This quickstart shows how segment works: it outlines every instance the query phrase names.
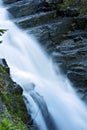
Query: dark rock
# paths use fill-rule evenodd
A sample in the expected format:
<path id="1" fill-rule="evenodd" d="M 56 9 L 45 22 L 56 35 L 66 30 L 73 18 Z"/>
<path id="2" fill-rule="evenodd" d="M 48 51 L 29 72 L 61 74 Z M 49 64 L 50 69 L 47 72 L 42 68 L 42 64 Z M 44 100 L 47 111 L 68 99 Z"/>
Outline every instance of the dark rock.
<path id="1" fill-rule="evenodd" d="M 44 12 L 51 11 L 55 9 L 55 6 L 54 5 L 50 5 L 49 3 L 44 1 L 45 2 L 41 2 L 43 3 L 39 4 L 37 11 L 38 12 Z"/>
<path id="2" fill-rule="evenodd" d="M 84 97 L 83 95 L 82 99 L 87 105 L 87 89 L 85 93 L 84 91 Z"/>
<path id="3" fill-rule="evenodd" d="M 70 17 L 77 16 L 79 15 L 78 8 L 67 8 L 65 11 L 65 15 Z"/>
<path id="4" fill-rule="evenodd" d="M 15 2 L 22 1 L 20 0 L 4 0 L 2 1 L 6 4 L 10 4 Z"/>
<path id="5" fill-rule="evenodd" d="M 66 38 L 70 38 L 73 39 L 77 37 L 80 37 L 87 38 L 87 31 L 77 30 L 73 32 L 68 32 L 70 33 L 66 34 Z"/>
<path id="6" fill-rule="evenodd" d="M 43 2 L 43 0 L 37 1 L 39 0 L 28 0 L 30 1 L 26 0 L 23 0 L 16 2 L 10 6 L 8 7 L 8 11 L 12 14 L 14 18 L 16 18 L 32 15 L 30 14 L 35 14 L 37 12 L 39 4 Z"/>
<path id="7" fill-rule="evenodd" d="M 34 15 L 32 15 L 25 17 L 14 20 L 15 23 L 24 29 L 29 28 L 30 28 L 42 25 L 45 23 L 46 24 L 57 18 L 56 11 L 51 11 L 46 13 L 44 12 L 38 13 Z"/>
<path id="8" fill-rule="evenodd" d="M 78 39 L 78 37 L 74 43 L 73 39 L 67 40 L 66 40 L 62 42 L 58 45 L 56 46 L 55 53 L 51 54 L 53 55 L 54 62 L 55 61 L 59 67 L 59 63 L 60 65 L 61 63 L 62 67 L 60 66 L 65 73 L 72 82 L 74 85 L 75 86 L 79 89 L 79 88 L 83 88 L 83 91 L 86 87 L 87 89 L 87 39 L 82 39 L 84 38 Z"/>
<path id="9" fill-rule="evenodd" d="M 62 54 L 57 52 L 53 52 L 52 55 L 52 60 L 55 66 L 55 68 L 54 66 L 56 73 L 57 71 L 57 69 L 59 74 L 59 70 L 58 70 L 57 66 L 60 67 L 61 72 L 64 74 L 68 73 L 67 72 L 66 63 L 64 60 L 64 58 Z"/>
<path id="10" fill-rule="evenodd" d="M 23 90 L 20 85 L 19 85 L 14 82 L 14 84 L 13 93 L 22 95 L 23 94 Z"/>
<path id="11" fill-rule="evenodd" d="M 74 40 L 73 38 L 74 42 L 82 41 L 83 39 L 84 38 L 77 36 L 79 37 L 75 37 Z"/>
<path id="12" fill-rule="evenodd" d="M 73 18 L 62 18 L 62 19 L 58 21 L 54 24 L 54 23 L 50 25 L 48 25 L 50 36 L 51 40 L 55 43 L 59 43 L 57 42 L 62 40 L 61 39 L 63 40 L 63 34 L 66 34 L 68 30 L 69 32 L 71 25 L 72 21 L 73 23 Z M 55 34 L 55 32 L 56 32 L 56 33 Z"/>
<path id="13" fill-rule="evenodd" d="M 4 104 L 1 99 L 1 96 L 0 98 L 0 115 L 4 113 L 5 112 L 5 108 Z"/>
<path id="14" fill-rule="evenodd" d="M 64 16 L 71 17 L 78 16 L 79 15 L 78 8 L 69 8 L 62 10 L 58 10 L 57 13 L 59 16 Z"/>
<path id="15" fill-rule="evenodd" d="M 10 74 L 10 70 L 5 59 L 0 59 L 0 65 L 2 65 L 5 69 L 8 74 Z"/>
<path id="16" fill-rule="evenodd" d="M 87 16 L 82 16 L 84 17 L 76 17 L 74 20 L 74 21 L 76 24 L 76 28 L 79 29 L 83 30 L 87 30 Z"/>
<path id="17" fill-rule="evenodd" d="M 85 83 L 85 79 L 87 79 L 87 75 L 86 77 L 85 75 L 80 73 L 81 72 L 72 71 L 68 71 L 67 75 L 69 79 L 73 82 L 75 86 L 80 88 L 80 87 L 84 89 L 85 86 L 86 88 L 84 81 Z"/>
<path id="18" fill-rule="evenodd" d="M 58 42 L 59 39 L 61 39 L 63 34 L 64 34 L 70 29 L 71 25 L 71 24 L 73 20 L 72 18 L 62 18 L 61 20 L 59 19 L 57 20 L 53 23 L 47 24 L 43 26 L 40 26 L 30 30 L 29 28 L 29 31 L 26 31 L 30 34 L 33 34 L 34 35 L 40 39 L 44 39 L 43 38 L 47 40 L 48 38 L 52 40 L 52 42 L 55 42 L 53 43 Z M 43 35 L 44 33 L 44 37 Z"/>
<path id="19" fill-rule="evenodd" d="M 45 2 L 54 4 L 54 3 L 58 4 L 56 3 L 62 3 L 64 1 L 62 0 L 45 0 Z"/>
<path id="20" fill-rule="evenodd" d="M 52 46 L 52 41 L 50 41 L 49 34 L 48 26 L 46 25 L 37 27 L 27 30 L 27 33 L 31 35 L 34 35 L 37 39 L 38 41 L 42 43 L 42 45 L 46 46 L 47 44 L 47 46 L 51 44 Z"/>
<path id="21" fill-rule="evenodd" d="M 59 19 L 54 22 L 55 23 L 50 23 L 40 26 L 39 26 L 35 28 L 35 27 L 31 29 L 27 30 L 27 34 L 28 33 L 35 36 L 42 45 L 46 48 L 48 52 L 52 52 L 54 49 L 56 42 L 57 44 L 59 40 L 59 43 L 63 38 L 63 34 L 68 33 L 66 32 L 70 29 L 71 25 L 71 24 L 73 20 L 72 18 L 62 18 L 61 20 Z"/>

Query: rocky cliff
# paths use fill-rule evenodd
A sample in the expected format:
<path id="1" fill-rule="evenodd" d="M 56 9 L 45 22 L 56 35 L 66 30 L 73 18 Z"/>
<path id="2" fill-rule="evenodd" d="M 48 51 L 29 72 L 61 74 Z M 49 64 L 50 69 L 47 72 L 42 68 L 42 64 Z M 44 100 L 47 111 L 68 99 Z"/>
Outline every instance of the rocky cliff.
<path id="1" fill-rule="evenodd" d="M 26 108 L 26 107 L 23 100 L 22 93 L 23 92 L 22 88 L 13 81 L 12 80 L 10 77 L 10 70 L 5 60 L 6 59 L 0 59 L 0 130 L 14 130 L 18 129 L 25 130 L 30 130 L 29 126 L 28 128 L 28 123 L 31 118 L 28 114 Z"/>
<path id="2" fill-rule="evenodd" d="M 7 0 L 3 0 L 8 11 L 12 14 L 11 19 L 26 32 L 30 34 L 30 35 L 34 35 L 41 44 L 46 50 L 53 58 L 53 60 L 57 66 L 59 65 L 61 69 L 67 76 L 71 81 L 80 95 L 83 100 L 87 101 L 87 84 L 86 86 L 87 80 L 87 20 L 86 7 L 84 3 L 83 5 L 84 2 L 87 3 L 87 1 L 79 1 L 83 3 L 76 2 L 73 0 L 72 2 L 67 0 L 66 1 L 60 0 L 10 0 L 12 1 Z"/>

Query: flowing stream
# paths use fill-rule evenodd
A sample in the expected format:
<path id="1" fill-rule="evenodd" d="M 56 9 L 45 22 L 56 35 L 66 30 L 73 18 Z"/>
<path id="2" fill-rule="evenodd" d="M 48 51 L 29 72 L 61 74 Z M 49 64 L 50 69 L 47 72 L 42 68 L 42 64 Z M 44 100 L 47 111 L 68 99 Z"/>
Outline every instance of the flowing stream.
<path id="1" fill-rule="evenodd" d="M 67 78 L 61 75 L 60 70 L 58 74 L 56 74 L 54 70 L 53 63 L 51 62 L 51 58 L 46 54 L 45 53 L 37 42 L 34 37 L 31 37 L 25 33 L 16 26 L 15 26 L 13 22 L 9 20 L 7 10 L 2 6 L 1 2 L 0 11 L 0 28 L 8 29 L 3 36 L 3 42 L 0 46 L 0 58 L 5 58 L 10 68 L 11 72 L 12 79 L 22 86 L 23 90 L 23 93 L 27 109 L 29 113 L 31 113 L 33 119 L 36 125 L 38 130 L 87 130 L 87 109 L 83 102 L 78 98 L 71 85 Z"/>

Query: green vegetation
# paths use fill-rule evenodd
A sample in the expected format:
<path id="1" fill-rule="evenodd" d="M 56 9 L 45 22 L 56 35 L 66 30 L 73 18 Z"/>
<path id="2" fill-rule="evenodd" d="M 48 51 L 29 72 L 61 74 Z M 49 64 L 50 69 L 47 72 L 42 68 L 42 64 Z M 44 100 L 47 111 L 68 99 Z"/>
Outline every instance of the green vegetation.
<path id="1" fill-rule="evenodd" d="M 4 119 L 0 122 L 0 130 L 24 130 L 27 129 L 23 126 L 25 125 L 19 122 L 17 123 L 19 124 L 16 124 L 12 121 L 6 118 L 2 118 Z"/>
<path id="2" fill-rule="evenodd" d="M 61 9 L 64 9 L 68 7 L 75 7 L 79 9 L 80 16 L 81 15 L 87 15 L 87 0 L 63 0 L 63 2 L 60 6 Z"/>
<path id="3" fill-rule="evenodd" d="M 0 65 L 0 108 L 1 108 L 1 106 L 3 111 L 1 111 L 1 109 L 0 110 L 0 130 L 25 130 L 29 129 L 30 126 L 28 126 L 28 129 L 26 125 L 29 120 L 31 120 L 31 118 L 27 113 L 27 112 L 23 99 L 22 94 L 22 90 L 20 87 L 18 90 L 18 92 L 15 92 L 15 88 L 17 88 L 18 87 L 17 84 L 12 81 L 9 74 L 6 71 L 4 67 L 5 66 Z"/>
<path id="4" fill-rule="evenodd" d="M 2 36 L 3 35 L 5 31 L 8 31 L 4 29 L 0 29 L 0 36 Z M 1 44 L 3 42 L 1 41 L 0 41 Z"/>
<path id="5" fill-rule="evenodd" d="M 8 31 L 4 29 L 0 29 L 0 36 L 2 36 L 3 35 L 5 31 Z"/>

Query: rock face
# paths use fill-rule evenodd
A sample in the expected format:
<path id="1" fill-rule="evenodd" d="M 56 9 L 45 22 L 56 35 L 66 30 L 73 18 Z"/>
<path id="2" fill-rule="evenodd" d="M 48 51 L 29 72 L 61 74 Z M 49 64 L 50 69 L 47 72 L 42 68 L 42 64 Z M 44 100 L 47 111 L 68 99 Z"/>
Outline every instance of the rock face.
<path id="1" fill-rule="evenodd" d="M 23 91 L 21 87 L 11 80 L 9 72 L 7 68 L 10 68 L 7 65 L 6 61 L 4 59 L 0 59 L 0 129 L 6 129 L 6 128 L 10 130 L 11 128 L 9 127 L 12 127 L 14 129 L 20 129 L 27 130 L 29 129 L 26 124 L 28 123 L 28 122 L 31 118 L 27 113 L 27 111 L 23 100 L 22 93 Z"/>
<path id="2" fill-rule="evenodd" d="M 60 0 L 12 0 L 10 3 L 9 0 L 3 0 L 7 7 L 9 12 L 12 14 L 14 22 L 31 35 L 34 35 L 41 44 L 42 42 L 42 46 L 44 46 L 47 51 L 47 52 L 51 54 L 55 63 L 60 66 L 63 71 L 68 77 L 72 82 L 77 90 L 81 95 L 84 100 L 86 100 L 87 98 L 87 84 L 86 86 L 87 80 L 87 17 L 85 16 L 77 16 L 79 15 L 78 8 L 68 8 L 62 11 L 58 9 L 58 4 L 60 4 L 64 1 Z"/>
<path id="3" fill-rule="evenodd" d="M 56 3 L 61 3 L 63 1 L 61 0 L 45 0 L 45 2 L 54 4 L 54 3 L 58 4 Z"/>

